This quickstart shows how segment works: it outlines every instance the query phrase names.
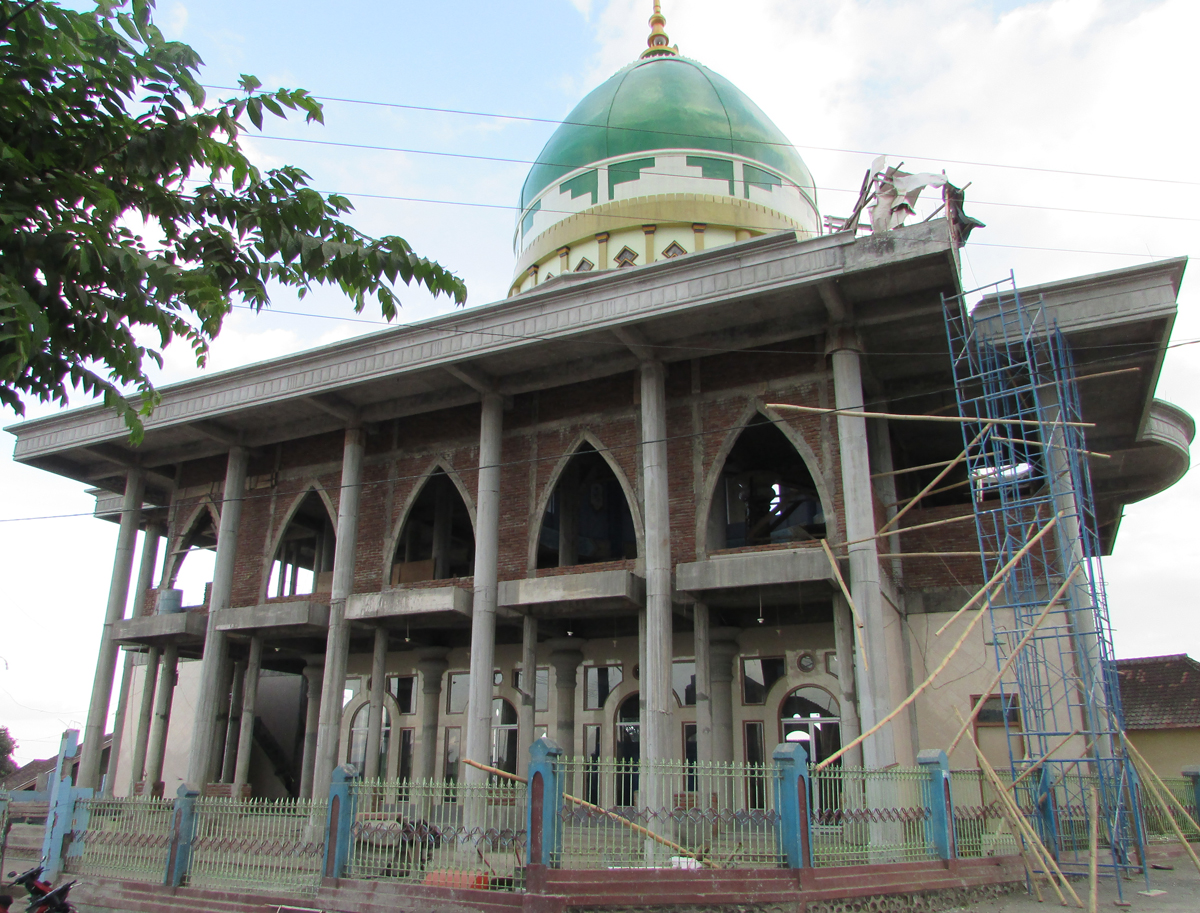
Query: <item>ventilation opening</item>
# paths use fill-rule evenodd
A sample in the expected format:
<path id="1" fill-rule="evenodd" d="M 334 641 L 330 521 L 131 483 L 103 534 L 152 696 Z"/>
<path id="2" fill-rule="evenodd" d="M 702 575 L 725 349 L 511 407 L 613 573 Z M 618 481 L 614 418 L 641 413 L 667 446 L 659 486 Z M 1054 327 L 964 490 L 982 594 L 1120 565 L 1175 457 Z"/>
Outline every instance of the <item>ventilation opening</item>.
<path id="1" fill-rule="evenodd" d="M 549 501 L 540 530 L 537 561 L 537 568 L 565 567 L 637 557 L 636 537 L 631 512 L 620 484 L 608 463 L 591 445 L 584 444 L 568 462 Z"/>
<path id="2" fill-rule="evenodd" d="M 708 524 L 708 546 L 710 550 L 805 541 L 826 537 L 826 527 L 822 504 L 808 467 L 786 436 L 766 416 L 758 415 L 740 434 L 727 459 L 715 491 Z"/>
<path id="3" fill-rule="evenodd" d="M 323 500 L 316 491 L 310 491 L 297 509 L 286 527 L 273 561 L 267 591 L 267 596 L 277 598 L 296 595 L 327 593 L 331 592 L 335 545 L 335 529 Z"/>
<path id="4" fill-rule="evenodd" d="M 393 561 L 390 579 L 392 585 L 438 579 L 447 579 L 472 576 L 475 545 L 473 531 L 467 507 L 454 483 L 445 472 L 439 470 L 426 481 L 403 526 Z"/>

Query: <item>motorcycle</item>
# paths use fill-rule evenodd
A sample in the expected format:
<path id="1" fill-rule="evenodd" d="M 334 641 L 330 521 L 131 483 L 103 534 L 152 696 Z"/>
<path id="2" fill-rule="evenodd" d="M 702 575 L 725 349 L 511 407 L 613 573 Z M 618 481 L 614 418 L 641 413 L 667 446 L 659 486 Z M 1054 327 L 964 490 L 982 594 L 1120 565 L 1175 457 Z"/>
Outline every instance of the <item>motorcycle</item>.
<path id="1" fill-rule="evenodd" d="M 27 892 L 30 899 L 25 913 L 75 913 L 74 907 L 68 902 L 68 894 L 71 887 L 78 882 L 72 881 L 55 888 L 47 881 L 39 880 L 43 870 L 43 866 L 36 866 L 19 875 L 11 871 L 8 876 L 12 880 L 8 886 L 22 886 Z"/>

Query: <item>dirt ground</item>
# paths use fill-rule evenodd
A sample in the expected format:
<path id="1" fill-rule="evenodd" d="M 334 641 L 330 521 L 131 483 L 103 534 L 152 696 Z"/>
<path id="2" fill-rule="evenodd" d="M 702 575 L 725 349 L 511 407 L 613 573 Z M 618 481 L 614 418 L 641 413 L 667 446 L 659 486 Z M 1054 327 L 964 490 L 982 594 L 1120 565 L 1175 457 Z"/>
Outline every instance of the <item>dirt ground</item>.
<path id="1" fill-rule="evenodd" d="M 1171 859 L 1167 864 L 1174 866 L 1172 871 L 1151 870 L 1151 891 L 1164 891 L 1164 894 L 1151 897 L 1140 893 L 1146 890 L 1145 880 L 1140 877 L 1122 882 L 1123 901 L 1129 904 L 1128 908 L 1115 906 L 1118 894 L 1114 878 L 1100 878 L 1097 911 L 1115 911 L 1120 908 L 1142 913 L 1200 913 L 1200 876 L 1189 859 Z M 1043 884 L 1044 903 L 1039 904 L 1035 897 L 1022 893 L 956 908 L 955 913 L 1045 913 L 1062 909 L 1057 896 Z M 1087 882 L 1073 882 L 1074 887 L 1087 909 L 1089 902 Z M 1078 909 L 1068 895 L 1069 909 Z"/>

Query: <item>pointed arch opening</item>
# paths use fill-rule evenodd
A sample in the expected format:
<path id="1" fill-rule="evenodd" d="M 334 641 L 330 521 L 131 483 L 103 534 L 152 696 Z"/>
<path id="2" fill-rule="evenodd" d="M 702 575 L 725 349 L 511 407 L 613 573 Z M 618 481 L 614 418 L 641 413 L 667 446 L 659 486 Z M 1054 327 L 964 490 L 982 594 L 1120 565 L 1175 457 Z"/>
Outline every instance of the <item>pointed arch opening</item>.
<path id="1" fill-rule="evenodd" d="M 709 550 L 816 540 L 826 537 L 825 513 L 818 488 L 804 459 L 784 433 L 767 417 L 759 413 L 742 430 L 727 457 L 717 482 L 710 508 L 707 537 Z"/>
<path id="2" fill-rule="evenodd" d="M 316 490 L 310 490 L 296 507 L 281 536 L 273 559 L 267 586 L 267 596 L 276 598 L 330 592 L 336 540 L 335 526 L 324 501 Z"/>
<path id="3" fill-rule="evenodd" d="M 165 560 L 166 569 L 162 589 L 177 589 L 182 591 L 181 606 L 186 607 L 202 606 L 207 603 L 215 566 L 215 554 L 217 542 L 217 520 L 209 505 L 203 504 L 195 513 L 186 531 L 179 540 L 178 545 Z"/>
<path id="4" fill-rule="evenodd" d="M 466 503 L 454 482 L 444 470 L 438 469 L 429 476 L 411 507 L 399 535 L 391 566 L 390 581 L 392 585 L 429 580 L 447 579 L 472 576 L 475 544 L 472 522 Z"/>
<path id="5" fill-rule="evenodd" d="M 540 528 L 537 551 L 537 568 L 565 567 L 637 557 L 637 536 L 632 514 L 624 491 L 611 466 L 591 443 L 583 442 L 564 466 L 546 507 Z"/>

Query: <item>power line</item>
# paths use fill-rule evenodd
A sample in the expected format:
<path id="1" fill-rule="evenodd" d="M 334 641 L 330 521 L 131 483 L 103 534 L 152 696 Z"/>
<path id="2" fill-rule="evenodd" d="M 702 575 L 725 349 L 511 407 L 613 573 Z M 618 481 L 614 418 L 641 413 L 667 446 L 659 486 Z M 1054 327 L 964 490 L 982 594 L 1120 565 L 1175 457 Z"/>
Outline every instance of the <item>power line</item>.
<path id="1" fill-rule="evenodd" d="M 755 140 L 760 145 L 868 156 L 886 155 L 897 158 L 954 164 L 1093 178 L 1173 184 L 1188 186 L 1200 186 L 1200 181 L 1151 177 L 1144 175 L 1127 175 L 987 162 L 895 153 L 887 153 L 858 149 Z M 589 123 L 530 116 L 437 107 L 330 96 L 313 95 L 319 101 L 488 118 L 558 125 L 580 126 L 600 129 L 601 125 Z M 711 141 L 714 137 L 683 132 L 657 130 L 647 127 L 625 127 L 604 125 L 604 129 L 673 136 L 686 139 L 707 139 Z M 205 85 L 204 88 L 222 91 L 242 91 L 233 87 Z"/>

